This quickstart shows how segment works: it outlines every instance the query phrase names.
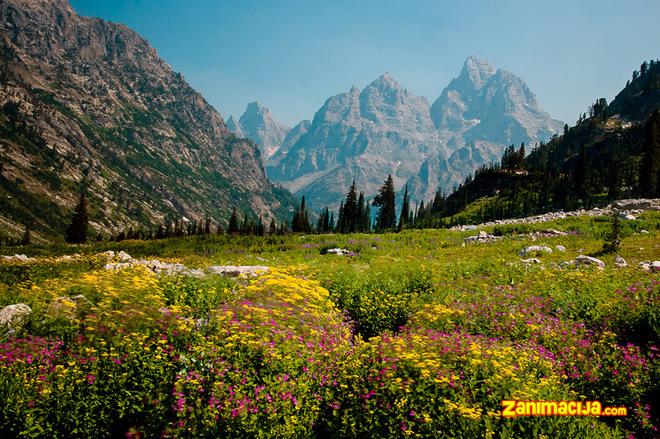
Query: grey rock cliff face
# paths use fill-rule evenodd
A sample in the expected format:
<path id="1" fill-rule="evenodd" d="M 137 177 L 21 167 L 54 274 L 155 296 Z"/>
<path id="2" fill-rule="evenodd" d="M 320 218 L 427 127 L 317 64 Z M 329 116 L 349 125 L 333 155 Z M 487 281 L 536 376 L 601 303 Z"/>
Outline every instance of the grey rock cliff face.
<path id="1" fill-rule="evenodd" d="M 177 215 L 200 219 L 206 212 L 220 222 L 233 205 L 268 216 L 287 211 L 293 200 L 267 180 L 257 147 L 249 141 L 237 138 L 227 128 L 221 116 L 167 64 L 145 40 L 124 25 L 77 16 L 66 0 L 2 0 L 0 6 L 0 136 L 2 155 L 2 191 L 9 191 L 14 204 L 0 214 L 6 221 L 16 221 L 15 212 L 29 216 L 37 232 L 56 237 L 66 225 L 70 210 L 76 203 L 78 187 L 87 186 L 92 212 L 92 227 L 113 232 L 132 226 L 149 225 Z"/>
<path id="2" fill-rule="evenodd" d="M 425 98 L 410 94 L 387 73 L 361 90 L 355 87 L 348 92 L 331 97 L 316 114 L 312 123 L 295 142 L 282 148 L 267 165 L 268 175 L 299 195 L 305 195 L 311 208 L 318 209 L 326 205 L 336 209 L 354 178 L 368 197 L 374 195 L 388 174 L 393 174 L 397 190 L 407 184 L 411 198 L 414 202 L 429 201 L 440 187 L 447 194 L 468 175 L 481 165 L 499 161 L 506 146 L 523 142 L 531 146 L 541 140 L 547 140 L 564 126 L 541 110 L 533 94 L 521 79 L 480 59 L 472 57 L 467 59 L 459 76 L 452 80 L 431 108 Z"/>
<path id="3" fill-rule="evenodd" d="M 447 151 L 441 143 L 430 116 L 430 106 L 425 98 L 413 95 L 396 82 L 389 74 L 384 74 L 362 90 L 354 87 L 348 92 L 331 97 L 316 114 L 309 128 L 279 161 L 276 165 L 267 166 L 268 175 L 299 195 L 305 195 L 311 208 L 318 209 L 325 205 L 336 208 L 354 178 L 367 197 L 375 195 L 388 174 L 392 174 L 398 187 L 402 186 L 408 178 L 416 173 L 425 159 L 430 156 L 446 157 Z"/>
<path id="4" fill-rule="evenodd" d="M 237 123 L 232 115 L 227 123 L 228 128 L 234 132 L 239 137 L 252 139 L 258 145 L 262 153 L 262 156 L 266 161 L 276 153 L 290 129 L 290 128 L 279 122 L 274 119 L 269 109 L 260 105 L 256 102 L 252 102 L 248 104 L 244 113 Z"/>
<path id="5" fill-rule="evenodd" d="M 436 159 L 427 162 L 421 172 L 428 174 L 429 170 L 444 177 L 439 180 L 445 193 L 449 193 L 454 185 L 459 183 L 479 166 L 500 160 L 505 148 L 512 143 L 518 147 L 523 141 L 528 147 L 528 153 L 539 141 L 547 141 L 552 135 L 561 131 L 563 123 L 553 119 L 540 108 L 535 96 L 522 79 L 479 58 L 471 57 L 466 60 L 459 76 L 451 81 L 431 107 L 431 116 L 441 141 L 446 144 L 451 152 L 445 163 Z M 426 201 L 436 191 L 426 186 L 419 186 L 417 177 L 408 182 L 417 189 L 410 194 L 416 198 L 423 197 Z"/>

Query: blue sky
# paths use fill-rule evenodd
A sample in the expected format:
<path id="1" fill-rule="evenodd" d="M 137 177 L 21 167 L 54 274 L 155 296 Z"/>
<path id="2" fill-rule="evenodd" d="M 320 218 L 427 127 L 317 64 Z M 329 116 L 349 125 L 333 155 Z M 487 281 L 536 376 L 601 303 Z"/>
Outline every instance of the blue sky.
<path id="1" fill-rule="evenodd" d="M 458 74 L 465 59 L 471 55 L 479 56 L 523 78 L 537 96 L 542 107 L 554 117 L 573 123 L 592 101 L 599 97 L 613 98 L 643 59 L 660 58 L 660 1 L 656 0 L 357 0 L 305 1 L 289 0 L 70 0 L 79 14 L 125 23 L 150 41 L 164 59 L 178 71 L 226 117 L 232 114 L 240 116 L 249 101 L 256 100 L 270 108 L 276 118 L 290 125 L 312 116 L 329 96 L 349 90 L 352 85 L 362 87 L 386 71 L 412 92 L 434 101 L 452 78 Z"/>

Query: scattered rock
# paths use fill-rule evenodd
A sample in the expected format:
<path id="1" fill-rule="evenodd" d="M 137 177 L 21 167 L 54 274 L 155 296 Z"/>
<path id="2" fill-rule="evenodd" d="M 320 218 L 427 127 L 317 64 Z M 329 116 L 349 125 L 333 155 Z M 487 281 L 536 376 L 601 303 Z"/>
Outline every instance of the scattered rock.
<path id="1" fill-rule="evenodd" d="M 130 267 L 132 265 L 124 261 L 124 263 L 109 263 L 104 266 L 105 271 L 106 270 L 118 270 Z"/>
<path id="2" fill-rule="evenodd" d="M 8 329 L 8 333 L 11 334 L 22 328 L 28 317 L 32 312 L 31 308 L 28 305 L 21 303 L 6 306 L 0 310 L 0 329 Z"/>
<path id="3" fill-rule="evenodd" d="M 547 237 L 552 237 L 565 236 L 568 234 L 565 232 L 554 229 L 545 229 L 538 232 L 536 232 L 540 235 Z"/>
<path id="4" fill-rule="evenodd" d="M 649 233 L 648 230 L 643 229 L 639 231 L 641 232 L 639 233 L 643 234 L 647 234 Z"/>
<path id="5" fill-rule="evenodd" d="M 477 226 L 475 225 L 462 225 L 464 226 L 460 226 L 460 230 L 463 231 L 472 231 L 477 230 Z"/>
<path id="6" fill-rule="evenodd" d="M 130 255 L 123 251 L 120 251 L 116 256 L 120 261 L 124 261 L 124 262 L 133 260 L 133 259 Z"/>
<path id="7" fill-rule="evenodd" d="M 469 243 L 478 242 L 483 243 L 496 241 L 497 240 L 502 238 L 500 237 L 492 235 L 491 235 L 484 231 L 480 231 L 477 235 L 470 236 L 465 239 L 465 243 Z"/>
<path id="8" fill-rule="evenodd" d="M 555 248 L 557 251 L 562 252 L 566 252 L 566 247 L 562 245 L 556 245 Z"/>
<path id="9" fill-rule="evenodd" d="M 621 210 L 660 210 L 660 199 L 629 199 L 627 200 L 619 200 L 612 203 L 612 207 Z"/>
<path id="10" fill-rule="evenodd" d="M 584 255 L 580 254 L 582 255 L 577 256 L 576 259 L 576 263 L 579 265 L 594 265 L 598 267 L 599 269 L 603 269 L 605 268 L 605 264 L 602 260 L 592 257 Z"/>
<path id="11" fill-rule="evenodd" d="M 35 259 L 27 257 L 25 254 L 16 254 L 12 256 L 3 256 L 2 258 L 5 260 L 11 261 L 28 262 L 33 260 Z"/>
<path id="12" fill-rule="evenodd" d="M 628 213 L 622 212 L 620 212 L 619 217 L 620 219 L 629 220 L 636 220 L 636 217 L 633 215 Z"/>
<path id="13" fill-rule="evenodd" d="M 207 270 L 209 273 L 232 277 L 254 277 L 265 274 L 269 271 L 269 267 L 265 266 L 210 266 Z"/>
<path id="14" fill-rule="evenodd" d="M 479 227 L 514 224 L 529 224 L 546 222 L 570 217 L 587 216 L 593 217 L 610 215 L 614 212 L 624 211 L 625 216 L 629 214 L 633 216 L 647 210 L 653 210 L 660 211 L 660 199 L 635 199 L 631 200 L 619 200 L 603 208 L 596 208 L 589 210 L 582 209 L 568 212 L 559 211 L 557 212 L 549 212 L 544 214 L 522 218 L 505 219 L 487 222 L 477 226 L 455 226 L 451 229 L 464 231 L 469 230 L 474 230 Z M 552 236 L 562 236 L 560 235 L 549 235 Z M 541 236 L 541 232 L 537 232 Z"/>
<path id="15" fill-rule="evenodd" d="M 618 255 L 616 255 L 614 261 L 615 259 L 615 265 L 618 267 L 627 267 L 628 265 L 625 259 Z"/>
<path id="16" fill-rule="evenodd" d="M 521 259 L 521 261 L 522 263 L 527 265 L 534 264 L 540 264 L 541 262 L 541 260 L 537 258 L 530 258 L 526 259 Z"/>
<path id="17" fill-rule="evenodd" d="M 644 270 L 647 271 L 651 271 L 655 272 L 660 271 L 660 261 L 643 261 L 645 262 L 640 262 L 639 266 Z"/>
<path id="18" fill-rule="evenodd" d="M 525 248 L 520 251 L 520 256 L 525 256 L 529 254 L 546 253 L 552 253 L 553 251 L 550 247 L 538 245 L 532 245 L 534 246 L 529 246 Z"/>
<path id="19" fill-rule="evenodd" d="M 350 256 L 354 254 L 350 251 L 346 249 L 338 248 L 331 248 L 333 249 L 328 249 L 325 253 L 327 254 L 331 254 L 343 256 Z"/>
<path id="20" fill-rule="evenodd" d="M 102 257 L 104 257 L 109 260 L 113 260 L 115 257 L 115 252 L 111 250 L 108 250 L 108 251 L 97 254 L 97 256 Z"/>

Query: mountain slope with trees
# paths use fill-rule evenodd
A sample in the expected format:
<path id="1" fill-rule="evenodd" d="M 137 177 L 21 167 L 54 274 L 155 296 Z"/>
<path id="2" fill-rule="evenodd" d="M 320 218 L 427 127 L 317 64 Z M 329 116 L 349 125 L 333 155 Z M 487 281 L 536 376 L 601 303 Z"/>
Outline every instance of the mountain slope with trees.
<path id="1" fill-rule="evenodd" d="M 500 162 L 482 167 L 443 201 L 443 208 L 431 215 L 428 226 L 437 223 L 441 217 L 453 216 L 461 212 L 471 211 L 460 216 L 462 222 L 480 222 L 539 213 L 560 209 L 587 208 L 604 204 L 615 199 L 631 197 L 660 197 L 660 64 L 657 60 L 642 63 L 639 71 L 635 71 L 631 80 L 609 105 L 604 98 L 598 99 L 579 119 L 574 127 L 565 126 L 563 134 L 541 144 L 526 155 L 524 146 L 507 148 Z M 473 208 L 478 200 L 479 209 Z"/>
<path id="2" fill-rule="evenodd" d="M 68 222 L 82 192 L 86 193 L 90 211 L 90 229 L 108 235 L 131 226 L 148 226 L 178 217 L 201 221 L 208 215 L 217 223 L 225 224 L 234 205 L 257 216 L 283 218 L 296 203 L 288 192 L 274 185 L 266 178 L 257 146 L 250 141 L 238 138 L 227 129 L 221 116 L 166 63 L 147 42 L 126 26 L 76 15 L 66 0 L 4 0 L 0 4 L 0 222 L 8 235 L 19 236 L 28 223 L 36 240 L 63 236 Z"/>

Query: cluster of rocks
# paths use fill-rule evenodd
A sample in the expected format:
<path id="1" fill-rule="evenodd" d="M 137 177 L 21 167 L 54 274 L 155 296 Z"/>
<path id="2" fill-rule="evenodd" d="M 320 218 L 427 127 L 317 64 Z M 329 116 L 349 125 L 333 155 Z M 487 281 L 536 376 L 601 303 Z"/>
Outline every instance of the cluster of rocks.
<path id="1" fill-rule="evenodd" d="M 342 256 L 354 256 L 355 254 L 351 251 L 346 249 L 340 248 L 332 248 L 325 251 L 325 254 L 337 255 Z"/>
<path id="2" fill-rule="evenodd" d="M 13 261 L 22 262 L 28 262 L 33 260 L 35 259 L 29 257 L 24 254 L 16 254 L 14 255 L 2 256 L 2 260 L 13 262 Z"/>
<path id="3" fill-rule="evenodd" d="M 481 231 L 476 235 L 467 237 L 464 241 L 466 243 L 488 243 L 496 241 L 502 238 L 501 237 L 489 234 L 485 231 Z"/>
<path id="4" fill-rule="evenodd" d="M 614 212 L 618 213 L 621 219 L 631 220 L 635 220 L 637 215 L 645 211 L 660 211 L 660 199 L 628 199 L 624 200 L 618 200 L 603 208 L 597 208 L 586 210 L 582 209 L 573 211 L 565 212 L 561 211 L 555 212 L 549 212 L 544 214 L 522 218 L 506 219 L 487 222 L 479 226 L 489 226 L 515 224 L 526 224 L 539 223 L 572 217 L 585 216 L 595 217 L 597 216 L 610 215 Z M 469 231 L 476 230 L 478 226 L 472 225 L 454 226 L 451 230 Z"/>
<path id="5" fill-rule="evenodd" d="M 183 264 L 163 262 L 157 259 L 135 259 L 125 252 L 121 251 L 116 254 L 112 251 L 108 251 L 99 255 L 105 255 L 109 260 L 118 261 L 105 264 L 104 269 L 109 270 L 119 270 L 132 267 L 141 266 L 146 267 L 155 274 L 188 276 L 201 278 L 211 274 L 221 275 L 231 277 L 255 277 L 268 272 L 270 267 L 264 266 L 210 266 L 205 270 L 189 268 Z"/>
<path id="6" fill-rule="evenodd" d="M 643 270 L 648 271 L 656 272 L 660 272 L 660 261 L 644 261 L 639 264 L 639 265 Z"/>

